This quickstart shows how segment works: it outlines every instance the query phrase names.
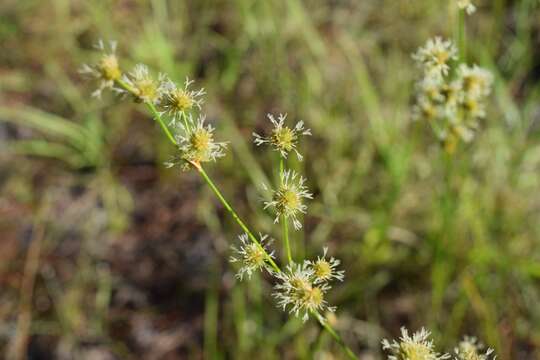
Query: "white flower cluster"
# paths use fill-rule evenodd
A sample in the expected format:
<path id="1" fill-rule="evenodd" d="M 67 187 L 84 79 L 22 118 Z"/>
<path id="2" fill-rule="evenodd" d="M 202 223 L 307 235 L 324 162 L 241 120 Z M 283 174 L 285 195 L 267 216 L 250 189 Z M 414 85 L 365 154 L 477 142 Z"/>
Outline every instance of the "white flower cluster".
<path id="1" fill-rule="evenodd" d="M 401 337 L 397 340 L 390 342 L 386 339 L 382 340 L 382 349 L 391 352 L 387 359 L 392 360 L 439 360 L 448 359 L 452 356 L 448 354 L 440 354 L 436 352 L 433 342 L 430 338 L 430 332 L 423 328 L 419 331 L 410 336 L 406 328 L 402 327 L 401 330 Z"/>
<path id="2" fill-rule="evenodd" d="M 453 64 L 457 54 L 455 47 L 450 40 L 443 40 L 438 37 L 428 41 L 426 45 L 418 50 L 413 57 L 422 70 L 422 75 L 416 85 L 416 97 L 413 109 L 413 119 L 418 120 L 425 120 L 429 123 L 448 152 L 453 153 L 459 140 L 467 142 L 472 140 L 479 124 L 479 120 L 485 117 L 486 100 L 491 91 L 493 78 L 490 72 L 476 65 L 470 66 L 462 63 L 458 65 Z"/>

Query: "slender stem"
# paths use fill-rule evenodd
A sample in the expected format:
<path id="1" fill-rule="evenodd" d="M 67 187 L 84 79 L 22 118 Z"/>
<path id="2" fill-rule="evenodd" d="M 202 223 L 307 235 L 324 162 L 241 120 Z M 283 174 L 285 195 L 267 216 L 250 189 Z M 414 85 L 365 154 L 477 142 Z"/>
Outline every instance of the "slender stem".
<path id="1" fill-rule="evenodd" d="M 199 165 L 197 169 L 201 175 L 210 187 L 226 209 L 227 209 L 234 219 L 247 234 L 252 241 L 264 252 L 266 259 L 277 273 L 282 271 L 280 269 L 270 255 L 266 251 L 259 241 L 253 234 L 240 218 L 230 204 L 226 200 L 220 191 L 213 182 L 203 168 Z"/>
<path id="2" fill-rule="evenodd" d="M 177 142 L 167 126 L 164 122 L 156 108 L 153 103 L 145 102 L 145 104 L 152 114 L 154 119 L 158 122 L 169 140 L 175 145 L 177 145 Z M 122 80 L 117 78 L 116 83 L 124 89 L 136 97 L 136 93 L 134 88 Z"/>
<path id="3" fill-rule="evenodd" d="M 340 346 L 350 360 L 359 360 L 359 356 L 358 358 L 351 349 L 346 345 L 344 341 L 341 337 L 326 320 L 319 318 L 319 322 L 323 327 L 332 337 Z"/>
<path id="4" fill-rule="evenodd" d="M 283 239 L 288 261 L 289 264 L 293 262 L 292 253 L 289 238 L 288 224 L 288 220 L 286 216 L 282 214 L 281 218 L 282 228 Z M 280 185 L 283 186 L 284 161 L 283 157 L 279 156 L 279 166 L 280 174 L 279 172 Z"/>
<path id="5" fill-rule="evenodd" d="M 457 46 L 459 51 L 459 58 L 462 62 L 466 62 L 466 42 L 465 19 L 465 10 L 457 8 L 456 34 L 455 32 Z"/>

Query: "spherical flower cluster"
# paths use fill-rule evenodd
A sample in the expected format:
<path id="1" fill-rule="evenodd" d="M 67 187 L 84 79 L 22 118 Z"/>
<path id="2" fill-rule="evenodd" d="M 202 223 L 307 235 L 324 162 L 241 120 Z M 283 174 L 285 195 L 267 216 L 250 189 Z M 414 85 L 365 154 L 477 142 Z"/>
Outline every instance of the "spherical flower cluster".
<path id="1" fill-rule="evenodd" d="M 300 136 L 311 135 L 311 130 L 304 127 L 303 121 L 300 121 L 292 128 L 285 125 L 285 121 L 287 116 L 286 114 L 280 114 L 277 119 L 271 114 L 267 114 L 268 118 L 274 126 L 269 136 L 262 136 L 256 133 L 253 133 L 254 141 L 257 146 L 264 144 L 268 144 L 272 146 L 274 150 L 279 152 L 282 157 L 286 158 L 291 151 L 295 152 L 299 160 L 304 159 L 297 149 L 297 144 Z"/>
<path id="2" fill-rule="evenodd" d="M 417 52 L 413 56 L 413 58 L 424 71 L 427 75 L 434 77 L 439 77 L 446 76 L 450 69 L 450 62 L 453 60 L 457 60 L 457 49 L 451 40 L 444 40 L 440 37 L 436 37 L 428 40 L 424 47 L 419 48 Z"/>
<path id="3" fill-rule="evenodd" d="M 429 338 L 431 333 L 423 328 L 419 331 L 410 336 L 407 329 L 403 327 L 401 330 L 401 336 L 398 341 L 394 340 L 391 342 L 385 339 L 382 342 L 383 350 L 387 350 L 390 354 L 388 357 L 389 360 L 435 360 L 450 359 L 450 354 L 440 354 L 435 351 L 433 343 Z"/>
<path id="4" fill-rule="evenodd" d="M 493 78 L 490 72 L 475 65 L 471 66 L 460 64 L 453 72 L 452 76 L 447 75 L 451 67 L 446 68 L 446 71 L 433 71 L 431 65 L 427 65 L 419 56 L 415 56 L 419 65 L 427 67 L 416 85 L 416 99 L 412 111 L 413 119 L 418 120 L 424 120 L 428 121 L 445 148 L 450 153 L 454 152 L 459 140 L 468 142 L 472 140 L 480 120 L 486 116 L 485 109 L 486 100 L 491 91 Z M 438 43 L 448 43 L 438 39 Z"/>
<path id="5" fill-rule="evenodd" d="M 163 75 L 159 75 L 159 79 L 157 80 L 152 77 L 147 66 L 143 64 L 137 64 L 129 74 L 123 75 L 122 80 L 126 84 L 131 88 L 132 95 L 134 96 L 136 101 L 154 104 L 158 104 L 163 96 L 163 92 L 162 84 L 164 77 Z"/>
<path id="6" fill-rule="evenodd" d="M 472 0 L 457 0 L 457 4 L 460 9 L 465 10 L 465 11 L 468 15 L 472 15 L 476 10 L 476 6 L 473 4 Z"/>
<path id="7" fill-rule="evenodd" d="M 239 280 L 242 280 L 246 274 L 249 280 L 254 272 L 264 269 L 271 270 L 267 265 L 267 256 L 274 258 L 274 251 L 268 251 L 268 247 L 272 241 L 267 241 L 268 235 L 260 235 L 258 244 L 249 240 L 248 234 L 243 234 L 239 236 L 240 243 L 240 247 L 230 246 L 234 254 L 230 258 L 230 263 L 238 263 L 242 264 L 236 275 Z"/>
<path id="8" fill-rule="evenodd" d="M 214 128 L 210 125 L 205 123 L 205 116 L 199 116 L 195 121 L 190 114 L 186 119 L 185 123 L 177 123 L 176 126 L 177 129 L 175 137 L 177 143 L 180 150 L 180 155 L 166 165 L 170 167 L 179 163 L 182 169 L 187 170 L 193 167 L 199 168 L 201 163 L 215 161 L 219 158 L 225 156 L 225 151 L 227 147 L 227 142 L 216 142 L 214 139 Z"/>
<path id="9" fill-rule="evenodd" d="M 276 215 L 274 223 L 279 223 L 280 217 L 284 217 L 287 219 L 292 219 L 294 227 L 297 230 L 301 229 L 302 225 L 298 218 L 299 214 L 305 214 L 308 206 L 303 203 L 303 199 L 312 199 L 313 195 L 310 193 L 305 185 L 306 179 L 294 171 L 290 170 L 285 170 L 280 175 L 281 184 L 275 191 L 266 187 L 264 188 L 272 193 L 272 197 L 270 201 L 264 201 L 264 208 L 274 208 Z"/>
<path id="10" fill-rule="evenodd" d="M 194 90 L 190 90 L 190 86 L 193 84 L 193 80 L 186 79 L 183 88 L 178 86 L 170 80 L 165 81 L 163 85 L 164 93 L 164 97 L 161 105 L 166 112 L 171 116 L 174 122 L 193 108 L 195 107 L 201 110 L 201 106 L 203 102 L 202 96 L 206 93 L 204 89 Z"/>
<path id="11" fill-rule="evenodd" d="M 495 360 L 494 350 L 489 348 L 483 351 L 484 345 L 478 342 L 478 340 L 474 337 L 465 336 L 464 338 L 458 345 L 454 350 L 456 356 L 456 360 Z"/>
<path id="12" fill-rule="evenodd" d="M 330 282 L 335 279 L 342 281 L 344 277 L 344 272 L 336 269 L 339 261 L 332 258 L 328 261 L 326 258 L 327 249 L 325 249 L 323 257 L 319 257 L 316 261 L 312 261 L 306 260 L 301 264 L 292 263 L 288 265 L 285 271 L 275 274 L 278 281 L 274 288 L 274 292 L 273 296 L 277 299 L 278 304 L 284 311 L 288 308 L 289 312 L 297 316 L 302 315 L 302 320 L 306 321 L 311 313 L 321 321 L 325 321 L 323 314 L 326 311 L 334 312 L 336 308 L 328 305 L 324 295 L 331 289 Z"/>
<path id="13" fill-rule="evenodd" d="M 117 42 L 110 42 L 108 48 L 101 39 L 95 46 L 102 54 L 99 60 L 94 65 L 83 64 L 79 71 L 82 74 L 98 80 L 98 88 L 91 94 L 95 97 L 100 97 L 103 90 L 107 88 L 117 90 L 119 89 L 115 87 L 115 81 L 119 80 L 122 76 L 116 52 Z"/>

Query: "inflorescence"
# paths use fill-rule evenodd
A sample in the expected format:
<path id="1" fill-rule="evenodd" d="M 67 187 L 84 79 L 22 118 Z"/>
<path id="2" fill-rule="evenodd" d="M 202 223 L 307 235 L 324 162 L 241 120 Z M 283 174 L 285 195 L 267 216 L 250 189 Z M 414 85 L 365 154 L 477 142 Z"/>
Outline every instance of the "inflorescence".
<path id="1" fill-rule="evenodd" d="M 416 85 L 416 97 L 413 109 L 413 119 L 428 122 L 448 153 L 453 153 L 459 141 L 470 142 L 474 137 L 476 131 L 479 127 L 479 121 L 486 116 L 486 100 L 491 91 L 493 78 L 490 72 L 476 65 L 470 66 L 464 63 L 456 64 L 457 56 L 457 50 L 451 41 L 437 37 L 430 40 L 412 56 L 422 71 L 422 75 Z"/>

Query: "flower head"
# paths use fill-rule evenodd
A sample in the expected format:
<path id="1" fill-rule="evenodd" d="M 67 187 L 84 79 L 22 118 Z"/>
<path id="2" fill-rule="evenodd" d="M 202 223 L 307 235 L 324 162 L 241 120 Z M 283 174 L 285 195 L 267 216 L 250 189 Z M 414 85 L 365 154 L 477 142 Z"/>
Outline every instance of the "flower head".
<path id="1" fill-rule="evenodd" d="M 488 360 L 490 359 L 495 360 L 496 356 L 493 355 L 494 350 L 489 348 L 483 351 L 484 345 L 478 342 L 476 338 L 474 337 L 465 336 L 464 338 L 458 345 L 454 350 L 454 351 L 457 356 L 456 360 Z"/>
<path id="2" fill-rule="evenodd" d="M 210 125 L 206 125 L 204 116 L 199 117 L 195 120 L 189 115 L 186 123 L 180 123 L 176 124 L 176 133 L 175 138 L 178 144 L 180 151 L 180 155 L 172 161 L 165 164 L 170 167 L 180 162 L 182 169 L 187 170 L 194 166 L 197 167 L 204 162 L 216 161 L 219 158 L 224 157 L 227 146 L 227 142 L 216 142 L 214 139 L 214 128 Z"/>
<path id="3" fill-rule="evenodd" d="M 115 81 L 120 79 L 122 75 L 119 65 L 118 59 L 116 53 L 117 42 L 111 41 L 107 47 L 102 40 L 99 40 L 95 47 L 102 53 L 100 59 L 94 65 L 83 64 L 79 71 L 80 73 L 91 77 L 99 81 L 98 89 L 96 89 L 91 95 L 95 97 L 100 97 L 102 92 L 105 88 L 114 89 Z"/>
<path id="4" fill-rule="evenodd" d="M 279 217 L 291 218 L 294 226 L 296 230 L 300 229 L 302 225 L 297 216 L 301 213 L 305 214 L 308 206 L 303 203 L 303 199 L 312 199 L 313 195 L 308 191 L 305 185 L 306 179 L 294 171 L 290 170 L 285 170 L 280 174 L 281 184 L 277 190 L 270 190 L 272 193 L 272 200 L 264 202 L 264 209 L 271 207 L 275 209 L 276 215 L 274 223 L 279 222 Z"/>
<path id="5" fill-rule="evenodd" d="M 274 288 L 274 296 L 278 302 L 278 306 L 285 310 L 289 307 L 289 312 L 297 316 L 303 313 L 302 319 L 305 321 L 309 318 L 310 313 L 318 317 L 319 320 L 324 321 L 324 318 L 321 313 L 325 311 L 335 312 L 335 307 L 330 307 L 324 297 L 330 286 L 326 284 L 315 284 L 315 279 L 314 270 L 308 261 L 304 261 L 304 263 L 300 264 L 293 263 L 287 266 L 286 270 L 275 274 L 279 282 Z"/>
<path id="6" fill-rule="evenodd" d="M 272 114 L 267 114 L 268 118 L 272 123 L 274 127 L 270 135 L 265 137 L 255 133 L 252 134 L 255 138 L 254 142 L 258 146 L 265 144 L 270 144 L 274 149 L 274 150 L 279 152 L 283 158 L 287 158 L 288 154 L 292 151 L 296 153 L 299 160 L 302 160 L 302 156 L 297 149 L 297 145 L 300 135 L 311 135 L 311 130 L 304 127 L 303 121 L 299 121 L 292 129 L 284 124 L 287 116 L 286 114 L 279 114 L 277 121 Z"/>
<path id="7" fill-rule="evenodd" d="M 310 265 L 313 270 L 314 280 L 315 284 L 328 282 L 334 279 L 341 281 L 343 281 L 344 277 L 344 270 L 336 270 L 340 263 L 340 260 L 336 259 L 333 257 L 327 258 L 328 247 L 323 247 L 323 257 L 319 256 L 316 261 L 308 261 Z"/>
<path id="8" fill-rule="evenodd" d="M 476 6 L 472 3 L 472 0 L 457 0 L 457 4 L 460 9 L 465 10 L 465 11 L 468 15 L 472 15 L 476 10 Z"/>
<path id="9" fill-rule="evenodd" d="M 170 80 L 166 81 L 163 86 L 164 92 L 164 97 L 161 104 L 168 114 L 172 116 L 175 119 L 182 114 L 184 114 L 189 111 L 194 107 L 197 107 L 200 111 L 203 101 L 202 97 L 205 93 L 204 89 L 195 90 L 190 90 L 190 86 L 195 81 L 186 78 L 183 88 L 179 87 L 173 82 Z"/>
<path id="10" fill-rule="evenodd" d="M 388 340 L 384 339 L 382 343 L 383 350 L 391 352 L 387 359 L 392 360 L 438 360 L 451 358 L 449 354 L 440 354 L 435 351 L 432 340 L 429 340 L 430 332 L 423 328 L 419 331 L 410 336 L 407 329 L 403 327 L 401 330 L 401 336 L 398 341 L 394 340 L 390 343 Z"/>
<path id="11" fill-rule="evenodd" d="M 475 65 L 471 67 L 465 64 L 461 64 L 458 69 L 458 78 L 461 83 L 462 88 L 467 97 L 480 98 L 487 97 L 491 92 L 493 81 L 493 75 L 487 70 Z"/>
<path id="12" fill-rule="evenodd" d="M 230 262 L 234 263 L 239 262 L 241 266 L 236 276 L 238 279 L 243 280 L 244 275 L 247 275 L 248 279 L 250 279 L 253 273 L 264 268 L 267 268 L 266 261 L 266 254 L 272 258 L 274 258 L 274 252 L 268 252 L 267 248 L 271 241 L 267 241 L 268 235 L 260 235 L 259 244 L 257 244 L 249 239 L 248 234 L 243 234 L 238 236 L 241 243 L 239 247 L 231 246 L 231 248 L 235 254 L 230 257 Z"/>
<path id="13" fill-rule="evenodd" d="M 162 96 L 163 90 L 162 85 L 163 75 L 160 75 L 158 81 L 152 78 L 146 65 L 142 64 L 137 64 L 133 70 L 128 75 L 124 75 L 122 79 L 126 84 L 132 88 L 132 91 L 137 101 L 154 104 L 159 103 Z"/>
<path id="14" fill-rule="evenodd" d="M 418 65 L 423 68 L 426 74 L 437 77 L 446 76 L 450 68 L 449 61 L 457 59 L 457 49 L 451 40 L 444 40 L 440 37 L 436 37 L 432 39 L 429 39 L 424 47 L 419 48 L 417 52 L 413 55 L 413 59 L 417 61 Z"/>

